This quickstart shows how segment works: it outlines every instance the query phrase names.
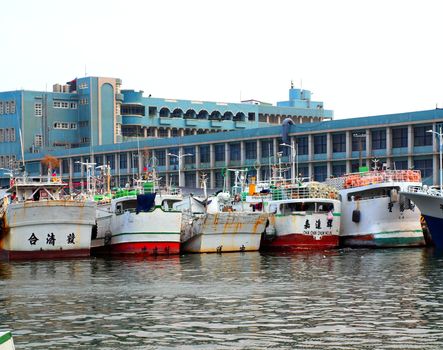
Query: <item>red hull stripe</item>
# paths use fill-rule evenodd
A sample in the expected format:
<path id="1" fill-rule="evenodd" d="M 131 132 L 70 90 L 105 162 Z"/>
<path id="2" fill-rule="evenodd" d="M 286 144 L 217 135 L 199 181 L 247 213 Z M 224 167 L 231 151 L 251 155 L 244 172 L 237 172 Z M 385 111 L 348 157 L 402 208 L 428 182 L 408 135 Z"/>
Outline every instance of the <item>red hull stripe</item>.
<path id="1" fill-rule="evenodd" d="M 128 242 L 126 243 L 112 244 L 112 245 L 94 248 L 92 251 L 92 254 L 100 254 L 123 255 L 130 255 L 128 254 L 137 255 L 171 255 L 180 253 L 180 242 Z"/>
<path id="2" fill-rule="evenodd" d="M 271 240 L 264 240 L 262 245 L 264 250 L 282 251 L 286 251 L 302 249 L 328 249 L 337 248 L 339 245 L 339 235 L 325 235 L 321 237 L 321 239 L 316 240 L 313 236 L 301 234 L 289 234 L 282 236 L 278 236 Z"/>
<path id="3" fill-rule="evenodd" d="M 16 251 L 0 250 L 0 260 L 19 260 L 42 259 L 51 259 L 74 258 L 81 258 L 90 256 L 90 249 L 77 249 L 75 250 L 55 250 L 21 251 Z"/>

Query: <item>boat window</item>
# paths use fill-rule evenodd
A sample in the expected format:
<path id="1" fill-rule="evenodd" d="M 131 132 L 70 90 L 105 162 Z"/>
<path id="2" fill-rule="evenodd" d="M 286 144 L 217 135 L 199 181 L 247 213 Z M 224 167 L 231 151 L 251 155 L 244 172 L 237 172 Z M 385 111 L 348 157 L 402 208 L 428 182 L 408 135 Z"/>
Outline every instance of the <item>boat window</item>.
<path id="1" fill-rule="evenodd" d="M 134 211 L 137 207 L 137 200 L 135 199 L 133 200 L 127 200 L 120 203 L 121 204 L 122 204 L 123 211 Z"/>
<path id="2" fill-rule="evenodd" d="M 122 205 L 121 203 L 117 203 L 119 204 L 116 204 L 116 214 L 120 214 L 124 211 L 122 209 Z"/>
<path id="3" fill-rule="evenodd" d="M 377 198 L 389 197 L 391 193 L 391 190 L 394 189 L 398 192 L 401 189 L 398 187 L 377 187 L 379 188 L 374 188 L 361 191 L 357 191 L 349 193 L 347 194 L 348 201 L 352 201 L 367 200 Z"/>
<path id="4" fill-rule="evenodd" d="M 334 206 L 333 203 L 327 203 L 329 202 L 324 203 L 318 202 L 317 204 L 316 202 L 317 208 L 316 212 L 327 212 L 332 211 L 334 210 Z"/>
<path id="5" fill-rule="evenodd" d="M 174 207 L 174 204 L 181 201 L 182 200 L 170 199 L 166 199 L 162 201 L 162 207 L 163 209 L 168 211 L 170 210 L 174 210 L 173 205 Z"/>
<path id="6" fill-rule="evenodd" d="M 284 203 L 280 205 L 280 210 L 281 214 L 285 215 L 289 215 L 293 212 L 311 212 L 315 211 L 315 203 L 313 202 L 295 202 L 291 203 Z"/>

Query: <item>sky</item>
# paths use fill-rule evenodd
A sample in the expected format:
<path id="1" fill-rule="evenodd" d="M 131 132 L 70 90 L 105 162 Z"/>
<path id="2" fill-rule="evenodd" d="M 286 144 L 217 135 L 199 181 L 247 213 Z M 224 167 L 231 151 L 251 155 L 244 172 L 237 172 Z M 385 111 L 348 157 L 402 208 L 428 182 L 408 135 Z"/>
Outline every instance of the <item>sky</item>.
<path id="1" fill-rule="evenodd" d="M 336 119 L 443 108 L 443 47 L 441 18 L 443 1 L 437 0 L 412 1 L 408 0 L 275 0 L 271 1 L 255 0 L 124 0 L 79 0 L 73 1 L 49 0 L 1 0 L 0 8 L 0 92 L 20 89 L 50 91 L 54 83 L 63 83 L 84 75 L 122 78 L 124 89 L 144 90 L 146 96 L 226 102 L 254 99 L 274 103 L 287 100 L 290 83 L 311 91 L 313 100 L 324 102 L 325 109 L 332 109 Z"/>

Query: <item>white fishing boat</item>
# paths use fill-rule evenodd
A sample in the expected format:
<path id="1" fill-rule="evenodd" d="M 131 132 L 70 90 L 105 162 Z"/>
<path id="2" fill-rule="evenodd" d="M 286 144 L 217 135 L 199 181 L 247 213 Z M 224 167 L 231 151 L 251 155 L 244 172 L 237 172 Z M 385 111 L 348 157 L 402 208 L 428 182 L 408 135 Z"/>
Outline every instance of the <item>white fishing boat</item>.
<path id="1" fill-rule="evenodd" d="M 344 246 L 357 247 L 394 247 L 423 246 L 425 242 L 420 221 L 421 211 L 417 208 L 400 193 L 410 186 L 421 186 L 421 176 L 419 171 L 409 170 L 374 170 L 365 172 L 350 174 L 331 180 L 338 187 L 342 202 L 341 239 Z"/>
<path id="2" fill-rule="evenodd" d="M 269 213 L 269 225 L 263 238 L 262 245 L 263 250 L 280 251 L 288 251 L 304 249 L 330 249 L 339 247 L 341 207 L 337 191 L 332 187 L 315 182 L 304 182 L 299 179 L 290 182 L 280 177 L 273 177 L 270 182 L 259 183 L 251 188 L 246 200 L 256 206 L 262 207 L 265 212 Z"/>
<path id="3" fill-rule="evenodd" d="M 182 240 L 182 252 L 195 253 L 258 251 L 260 247 L 261 236 L 265 229 L 267 222 L 268 214 L 261 212 L 253 212 L 246 209 L 249 205 L 245 203 L 243 198 L 240 193 L 236 193 L 237 189 L 242 188 L 240 182 L 244 183 L 244 178 L 239 176 L 241 171 L 237 169 L 233 170 L 228 169 L 228 171 L 235 171 L 236 176 L 235 185 L 230 193 L 225 190 L 208 197 L 206 191 L 206 178 L 204 174 L 202 181 L 204 192 L 204 198 L 200 199 L 190 196 L 181 202 L 176 204 L 175 207 L 183 212 Z"/>
<path id="4" fill-rule="evenodd" d="M 63 188 L 68 186 L 55 176 L 39 177 L 29 177 L 25 175 L 11 178 L 11 186 L 8 191 L 9 195 L 3 198 L 0 208 L 2 223 L 0 239 L 0 258 L 7 259 L 52 258 L 75 257 L 90 256 L 91 231 L 95 221 L 96 203 L 81 196 L 74 198 L 63 194 Z"/>
<path id="5" fill-rule="evenodd" d="M 207 199 L 206 204 L 198 203 L 193 199 L 190 200 L 194 202 L 190 207 L 192 209 L 184 212 L 182 235 L 182 252 L 195 253 L 257 251 L 260 247 L 261 236 L 265 229 L 268 216 L 266 213 L 254 212 L 244 211 L 246 210 L 235 209 L 235 205 L 240 201 L 239 197 L 233 196 L 227 192 L 221 192 L 216 195 L 211 196 Z"/>
<path id="6" fill-rule="evenodd" d="M 132 254 L 147 255 L 161 255 L 178 254 L 180 250 L 180 237 L 182 213 L 174 209 L 173 204 L 183 199 L 179 193 L 173 193 L 158 188 L 155 181 L 138 181 L 137 185 L 133 190 L 125 189 L 116 192 L 109 204 L 98 205 L 97 212 L 97 228 L 93 235 L 91 250 L 93 254 L 122 255 Z"/>
<path id="7" fill-rule="evenodd" d="M 11 332 L 7 331 L 8 332 L 0 332 L 0 350 L 15 350 L 15 348 L 13 338 Z"/>

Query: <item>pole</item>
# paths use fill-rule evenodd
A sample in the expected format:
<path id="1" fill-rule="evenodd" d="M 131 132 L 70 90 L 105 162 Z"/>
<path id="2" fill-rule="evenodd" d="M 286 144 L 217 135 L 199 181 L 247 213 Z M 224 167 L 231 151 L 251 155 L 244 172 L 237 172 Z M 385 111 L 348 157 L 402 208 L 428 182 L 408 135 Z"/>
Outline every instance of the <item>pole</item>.
<path id="1" fill-rule="evenodd" d="M 291 140 L 291 151 L 292 161 L 292 165 L 291 174 L 292 172 L 291 180 L 292 184 L 295 184 L 296 172 L 295 162 L 296 152 L 294 142 L 294 140 Z"/>
<path id="2" fill-rule="evenodd" d="M 183 187 L 182 186 L 181 173 L 181 153 L 179 149 L 179 153 L 177 157 L 178 159 L 178 173 L 179 179 L 178 184 L 179 182 L 179 188 Z"/>

